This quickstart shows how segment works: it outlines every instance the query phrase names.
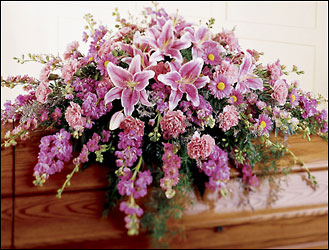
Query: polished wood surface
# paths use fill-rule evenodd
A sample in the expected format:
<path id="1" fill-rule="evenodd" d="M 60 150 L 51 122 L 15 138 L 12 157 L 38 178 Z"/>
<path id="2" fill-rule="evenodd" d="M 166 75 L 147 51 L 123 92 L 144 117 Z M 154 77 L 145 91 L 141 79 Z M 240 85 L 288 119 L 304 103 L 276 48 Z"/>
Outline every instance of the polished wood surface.
<path id="1" fill-rule="evenodd" d="M 313 135 L 311 142 L 301 139 L 299 135 L 288 139 L 290 149 L 302 160 L 319 182 L 319 188 L 313 190 L 306 181 L 306 172 L 298 165 L 292 167 L 292 173 L 287 176 L 278 176 L 270 183 L 267 177 L 260 177 L 260 185 L 255 192 L 243 193 L 243 184 L 233 176 L 228 185 L 232 193 L 226 198 L 219 198 L 207 190 L 203 200 L 194 193 L 190 194 L 195 204 L 186 210 L 181 220 L 170 222 L 170 226 L 184 230 L 177 238 L 166 240 L 171 248 L 285 248 L 297 246 L 301 248 L 322 248 L 328 246 L 328 143 L 320 138 Z M 13 149 L 1 149 L 1 248 L 8 248 L 104 248 L 151 248 L 151 240 L 144 234 L 133 237 L 127 237 L 122 213 L 116 209 L 110 213 L 108 218 L 101 218 L 105 196 L 103 189 L 107 184 L 105 167 L 93 166 L 82 172 L 73 176 L 70 187 L 65 190 L 61 199 L 55 197 L 56 190 L 64 183 L 66 174 L 70 172 L 73 166 L 68 164 L 62 173 L 52 176 L 43 187 L 33 187 L 33 168 L 37 161 L 38 147 L 41 136 L 36 136 Z M 292 157 L 286 157 L 280 163 L 281 167 L 292 163 Z M 6 128 L 2 128 L 2 139 Z M 9 174 L 14 172 L 14 176 Z"/>
<path id="2" fill-rule="evenodd" d="M 12 195 L 13 189 L 13 147 L 10 147 L 5 149 L 1 148 L 1 198 L 5 197 L 9 197 Z M 7 123 L 6 125 L 1 127 L 1 143 L 3 143 L 5 134 L 8 130 L 12 130 L 13 128 L 13 124 L 11 123 Z"/>

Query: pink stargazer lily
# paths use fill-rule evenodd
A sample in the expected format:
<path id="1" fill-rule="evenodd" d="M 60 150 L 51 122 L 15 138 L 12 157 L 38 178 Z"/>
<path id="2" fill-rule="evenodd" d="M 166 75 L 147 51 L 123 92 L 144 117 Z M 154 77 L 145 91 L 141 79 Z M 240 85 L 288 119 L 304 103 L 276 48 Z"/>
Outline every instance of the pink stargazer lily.
<path id="1" fill-rule="evenodd" d="M 178 105 L 179 99 L 180 101 L 185 92 L 187 96 L 187 100 L 191 100 L 194 106 L 199 106 L 200 102 L 197 88 L 198 89 L 204 87 L 209 80 L 208 76 L 200 76 L 204 61 L 200 58 L 197 58 L 187 63 L 180 67 L 177 63 L 170 66 L 172 71 L 166 74 L 159 75 L 158 79 L 165 84 L 171 86 L 171 93 L 169 97 L 169 109 L 172 110 Z"/>
<path id="2" fill-rule="evenodd" d="M 182 56 L 179 50 L 184 49 L 190 47 L 191 43 L 187 35 L 183 35 L 180 39 L 175 39 L 174 34 L 172 22 L 168 20 L 163 27 L 161 32 L 154 27 L 147 30 L 146 36 L 142 36 L 137 39 L 137 43 L 142 43 L 150 44 L 155 51 L 151 54 L 150 58 L 150 62 L 164 60 L 164 55 L 169 56 L 176 59 L 177 61 L 182 62 Z"/>
<path id="3" fill-rule="evenodd" d="M 108 73 L 115 87 L 111 89 L 104 97 L 105 103 L 106 104 L 116 99 L 121 99 L 121 103 L 124 108 L 124 112 L 126 116 L 131 115 L 134 110 L 134 106 L 140 101 L 144 105 L 149 106 L 153 105 L 148 101 L 148 97 L 145 88 L 149 83 L 149 79 L 154 78 L 154 71 L 148 70 L 141 71 L 141 59 L 140 55 L 136 55 L 132 60 L 128 69 L 128 71 L 110 62 L 108 63 L 107 68 Z"/>
<path id="4" fill-rule="evenodd" d="M 186 28 L 185 30 L 187 38 L 190 39 L 193 44 L 192 51 L 193 58 L 202 57 L 202 47 L 203 43 L 210 40 L 211 38 L 211 34 L 209 30 L 206 26 L 202 26 L 196 31 L 190 27 Z"/>
<path id="5" fill-rule="evenodd" d="M 133 41 L 133 45 L 127 44 L 123 42 L 118 42 L 117 44 L 121 49 L 122 50 L 127 52 L 129 56 L 127 57 L 122 58 L 122 61 L 128 64 L 130 64 L 132 60 L 133 57 L 139 54 L 141 57 L 141 63 L 142 69 L 146 69 L 151 66 L 156 65 L 156 62 L 150 63 L 148 53 L 151 49 L 149 45 L 145 43 L 141 44 L 137 43 L 138 40 L 141 36 L 139 31 L 138 31 L 134 34 Z"/>
<path id="6" fill-rule="evenodd" d="M 240 69 L 239 77 L 238 82 L 236 88 L 238 90 L 242 93 L 245 93 L 251 91 L 248 89 L 254 89 L 254 90 L 258 89 L 262 90 L 263 86 L 263 80 L 253 73 L 253 71 L 255 67 L 256 66 L 252 64 L 252 57 L 250 53 L 246 52 L 243 62 Z"/>

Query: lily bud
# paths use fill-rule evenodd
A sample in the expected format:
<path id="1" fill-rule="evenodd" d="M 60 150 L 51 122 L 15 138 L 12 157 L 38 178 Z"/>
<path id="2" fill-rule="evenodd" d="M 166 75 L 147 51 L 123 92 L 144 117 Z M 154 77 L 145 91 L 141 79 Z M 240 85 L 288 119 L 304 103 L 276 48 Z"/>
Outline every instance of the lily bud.
<path id="1" fill-rule="evenodd" d="M 110 130 L 114 130 L 118 128 L 123 120 L 125 119 L 125 117 L 121 109 L 121 111 L 116 112 L 111 118 L 109 128 Z"/>

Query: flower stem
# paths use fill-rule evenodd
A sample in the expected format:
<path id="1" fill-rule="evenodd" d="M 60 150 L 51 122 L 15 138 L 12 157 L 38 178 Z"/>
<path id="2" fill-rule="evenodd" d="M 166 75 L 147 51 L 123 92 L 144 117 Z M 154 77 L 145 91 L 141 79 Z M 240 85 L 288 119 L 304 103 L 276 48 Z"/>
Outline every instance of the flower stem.
<path id="1" fill-rule="evenodd" d="M 131 179 L 132 180 L 134 181 L 136 179 L 137 173 L 138 173 L 143 161 L 143 157 L 141 156 L 139 159 L 139 160 L 134 171 L 134 173 Z"/>
<path id="2" fill-rule="evenodd" d="M 75 172 L 78 172 L 79 170 L 80 163 L 78 163 L 72 171 L 71 173 L 66 176 L 67 178 L 62 187 L 63 188 L 58 189 L 57 192 L 57 198 L 61 198 L 61 195 L 64 190 L 66 186 L 70 186 L 70 181 Z"/>

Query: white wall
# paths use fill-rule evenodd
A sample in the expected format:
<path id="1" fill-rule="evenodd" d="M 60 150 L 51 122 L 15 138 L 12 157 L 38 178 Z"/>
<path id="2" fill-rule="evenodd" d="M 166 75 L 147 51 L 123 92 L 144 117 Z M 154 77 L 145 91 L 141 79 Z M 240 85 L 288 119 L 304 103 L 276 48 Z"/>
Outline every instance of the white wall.
<path id="1" fill-rule="evenodd" d="M 164 7 L 169 13 L 176 12 L 176 8 L 188 20 L 196 23 L 200 20 L 204 23 L 211 17 L 215 17 L 214 31 L 219 31 L 223 28 L 231 29 L 236 25 L 236 34 L 243 49 L 254 49 L 266 53 L 262 58 L 262 62 L 273 63 L 278 57 L 282 63 L 290 68 L 294 64 L 305 71 L 305 75 L 298 76 L 293 73 L 288 79 L 298 79 L 305 90 L 321 93 L 328 99 L 328 2 L 320 2 L 211 2 L 207 1 L 191 2 L 173 2 L 159 1 L 160 7 Z M 29 53 L 50 53 L 62 55 L 67 43 L 77 39 L 82 46 L 82 34 L 85 23 L 83 19 L 84 14 L 89 13 L 93 14 L 96 21 L 101 22 L 109 27 L 114 27 L 114 18 L 111 13 L 117 6 L 122 16 L 128 17 L 128 11 L 136 16 L 140 14 L 144 6 L 150 6 L 151 2 L 119 2 L 114 1 L 104 2 L 9 2 L 1 1 L 1 75 L 5 77 L 9 75 L 28 74 L 38 78 L 42 65 L 33 62 L 21 65 L 15 62 L 12 57 Z M 13 99 L 20 89 L 10 90 L 2 87 L 1 94 L 1 107 L 6 99 Z"/>

